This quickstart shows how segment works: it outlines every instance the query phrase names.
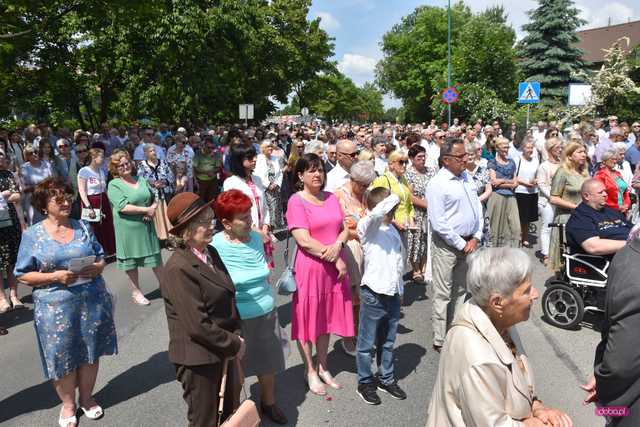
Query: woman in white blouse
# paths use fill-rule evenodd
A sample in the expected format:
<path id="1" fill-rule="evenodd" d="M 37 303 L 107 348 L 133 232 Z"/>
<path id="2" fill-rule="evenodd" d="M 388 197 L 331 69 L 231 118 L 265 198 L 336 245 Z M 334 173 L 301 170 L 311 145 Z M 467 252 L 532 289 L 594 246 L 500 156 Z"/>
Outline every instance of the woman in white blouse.
<path id="1" fill-rule="evenodd" d="M 265 247 L 265 253 L 268 258 L 270 266 L 272 266 L 272 256 L 273 250 L 270 233 L 271 218 L 267 204 L 265 192 L 266 188 L 262 180 L 254 172 L 256 165 L 257 157 L 255 149 L 251 146 L 238 145 L 232 148 L 230 152 L 229 168 L 232 175 L 226 179 L 223 184 L 223 191 L 227 191 L 233 189 L 238 189 L 248 196 L 252 202 L 251 214 L 252 222 L 252 228 L 261 234 Z"/>
<path id="2" fill-rule="evenodd" d="M 562 152 L 562 141 L 558 138 L 554 137 L 547 140 L 545 144 L 545 148 L 548 155 L 548 159 L 540 164 L 536 176 L 536 181 L 539 189 L 538 206 L 539 213 L 542 221 L 542 228 L 540 232 L 540 248 L 544 264 L 548 264 L 551 230 L 549 224 L 553 222 L 554 214 L 554 208 L 550 201 L 550 195 L 552 179 L 560 165 L 560 159 Z"/>
<path id="3" fill-rule="evenodd" d="M 280 159 L 273 154 L 274 146 L 270 140 L 264 140 L 259 147 L 261 152 L 257 157 L 254 174 L 259 177 L 266 188 L 265 191 L 266 204 L 270 215 L 270 225 L 273 230 L 279 230 L 285 227 L 283 215 L 283 208 L 281 194 L 281 190 L 283 175 Z"/>

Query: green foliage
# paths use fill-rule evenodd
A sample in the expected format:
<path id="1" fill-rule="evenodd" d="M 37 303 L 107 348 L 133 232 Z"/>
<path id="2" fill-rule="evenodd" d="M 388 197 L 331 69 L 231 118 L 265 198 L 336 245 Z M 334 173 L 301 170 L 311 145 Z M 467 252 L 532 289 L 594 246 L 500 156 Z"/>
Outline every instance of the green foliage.
<path id="1" fill-rule="evenodd" d="M 504 122 L 509 121 L 514 114 L 513 104 L 508 104 L 502 101 L 494 90 L 490 89 L 479 83 L 471 83 L 462 87 L 460 100 L 452 105 L 452 117 L 461 117 L 471 123 L 479 119 L 490 121 L 497 120 Z M 439 99 L 433 99 L 431 106 L 434 113 L 434 118 L 442 120 L 446 120 L 447 114 L 447 105 Z"/>
<path id="2" fill-rule="evenodd" d="M 376 66 L 377 82 L 382 89 L 403 101 L 408 121 L 425 121 L 432 117 L 431 107 L 436 107 L 432 112 L 437 118 L 441 115 L 440 95 L 447 83 L 447 8 L 424 6 L 419 7 L 384 35 L 382 45 L 384 57 Z M 489 93 L 502 103 L 497 104 L 497 114 L 503 114 L 503 104 L 512 102 L 515 98 L 518 69 L 514 49 L 515 31 L 506 24 L 507 17 L 502 7 L 493 7 L 477 15 L 473 15 L 463 2 L 459 2 L 452 7 L 452 81 L 469 89 L 470 94 Z M 458 107 L 456 116 L 465 119 L 474 114 L 468 107 Z M 479 90 L 480 87 L 491 88 L 491 91 Z M 478 110 L 486 110 L 484 105 Z"/>
<path id="3" fill-rule="evenodd" d="M 555 105 L 565 102 L 568 94 L 568 83 L 575 81 L 572 77 L 577 77 L 584 65 L 581 59 L 583 52 L 574 45 L 579 41 L 576 30 L 587 22 L 579 17 L 579 11 L 574 5 L 573 0 L 538 0 L 539 5 L 537 9 L 528 12 L 531 21 L 522 28 L 527 34 L 520 43 L 518 48 L 524 77 L 530 81 L 540 81 L 542 90 L 542 102 Z"/>
<path id="4" fill-rule="evenodd" d="M 307 21 L 311 0 L 186 0 L 161 2 L 150 0 L 78 0 L 74 1 L 46 0 L 38 2 L 18 0 L 6 6 L 0 3 L 0 96 L 6 101 L 0 108 L 0 117 L 15 111 L 26 111 L 37 117 L 59 123 L 65 118 L 74 117 L 88 128 L 110 118 L 146 117 L 178 121 L 197 118 L 231 120 L 237 118 L 237 103 L 256 103 L 256 116 L 264 116 L 275 108 L 269 98 L 284 102 L 291 91 L 322 71 L 332 71 L 333 44 L 330 38 L 319 26 L 319 19 Z"/>
<path id="5" fill-rule="evenodd" d="M 405 116 L 405 111 L 404 107 L 391 107 L 385 111 L 382 120 L 383 122 L 402 123 L 406 123 Z"/>

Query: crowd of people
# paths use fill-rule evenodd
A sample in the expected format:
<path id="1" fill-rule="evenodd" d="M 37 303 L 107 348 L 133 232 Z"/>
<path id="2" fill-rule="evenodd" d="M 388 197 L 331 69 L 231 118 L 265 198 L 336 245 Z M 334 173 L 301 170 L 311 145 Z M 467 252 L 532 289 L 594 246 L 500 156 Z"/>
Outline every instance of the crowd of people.
<path id="1" fill-rule="evenodd" d="M 556 271 L 562 264 L 559 229 L 549 224 L 567 224 L 568 241 L 573 250 L 611 257 L 623 248 L 639 215 L 636 192 L 640 187 L 640 122 L 621 123 L 613 116 L 560 129 L 553 121 L 520 131 L 514 122 L 503 131 L 500 123 L 405 124 L 331 125 L 314 122 L 300 125 L 216 126 L 103 127 L 98 133 L 52 129 L 45 124 L 0 132 L 0 313 L 25 308 L 18 295 L 18 283 L 33 288 L 35 326 L 45 377 L 51 380 L 62 403 L 59 426 L 75 427 L 78 407 L 90 419 L 100 418 L 104 412 L 92 396 L 101 357 L 118 353 L 112 298 L 101 275 L 109 261 L 127 275 L 133 304 L 150 305 L 140 288 L 138 268 L 153 269 L 165 303 L 169 332 L 169 356 L 184 391 L 190 426 L 216 426 L 218 391 L 225 382 L 224 418 L 237 407 L 242 376 L 258 376 L 262 414 L 280 425 L 288 421 L 275 399 L 276 374 L 286 369 L 273 286 L 274 243 L 291 238 L 297 246 L 292 262 L 296 286 L 291 302 L 291 340 L 296 341 L 305 366 L 304 380 L 313 394 L 326 396 L 328 388 L 344 388 L 331 373 L 328 356 L 331 335 L 341 336 L 341 347 L 357 364 L 358 394 L 367 404 L 380 405 L 379 390 L 398 400 L 408 397 L 394 377 L 394 346 L 406 283 L 432 286 L 432 349 L 443 354 L 428 414 L 428 426 L 500 425 L 522 420 L 525 425 L 571 426 L 571 420 L 562 411 L 545 407 L 535 393 L 532 374 L 514 325 L 527 320 L 538 291 L 531 285 L 530 228 L 539 221 L 540 262 Z M 162 247 L 174 252 L 163 266 Z M 596 380 L 585 387 L 595 395 Z"/>

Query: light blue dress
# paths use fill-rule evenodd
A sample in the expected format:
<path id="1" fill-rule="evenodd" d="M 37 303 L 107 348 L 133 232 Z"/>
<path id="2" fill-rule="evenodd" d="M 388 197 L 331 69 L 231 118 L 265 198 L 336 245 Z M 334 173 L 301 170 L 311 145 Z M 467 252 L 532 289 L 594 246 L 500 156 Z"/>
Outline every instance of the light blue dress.
<path id="1" fill-rule="evenodd" d="M 113 300 L 105 286 L 104 279 L 100 276 L 87 283 L 75 285 L 51 284 L 46 286 L 34 288 L 32 293 L 34 302 L 34 322 L 45 378 L 57 380 L 77 370 L 81 365 L 96 363 L 101 356 L 117 354 L 117 340 L 113 312 Z M 95 255 L 97 260 L 101 260 L 104 255 L 103 249 L 91 231 L 79 221 L 71 220 L 71 225 L 74 230 L 74 238 L 69 244 L 62 244 L 52 239 L 41 222 L 30 227 L 23 233 L 14 274 L 18 277 L 30 272 L 50 272 L 62 269 L 68 269 L 70 259 Z"/>

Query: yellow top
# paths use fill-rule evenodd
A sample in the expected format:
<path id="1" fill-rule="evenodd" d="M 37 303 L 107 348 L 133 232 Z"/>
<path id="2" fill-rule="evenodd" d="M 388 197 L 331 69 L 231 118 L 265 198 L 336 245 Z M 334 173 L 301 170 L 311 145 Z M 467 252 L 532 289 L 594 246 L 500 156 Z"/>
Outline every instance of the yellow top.
<path id="1" fill-rule="evenodd" d="M 394 219 L 397 223 L 407 226 L 413 223 L 414 213 L 414 209 L 412 199 L 412 194 L 407 181 L 403 175 L 399 181 L 392 172 L 386 171 L 385 173 L 374 180 L 369 188 L 383 187 L 388 189 L 400 198 L 400 202 L 397 207 L 395 212 Z"/>

